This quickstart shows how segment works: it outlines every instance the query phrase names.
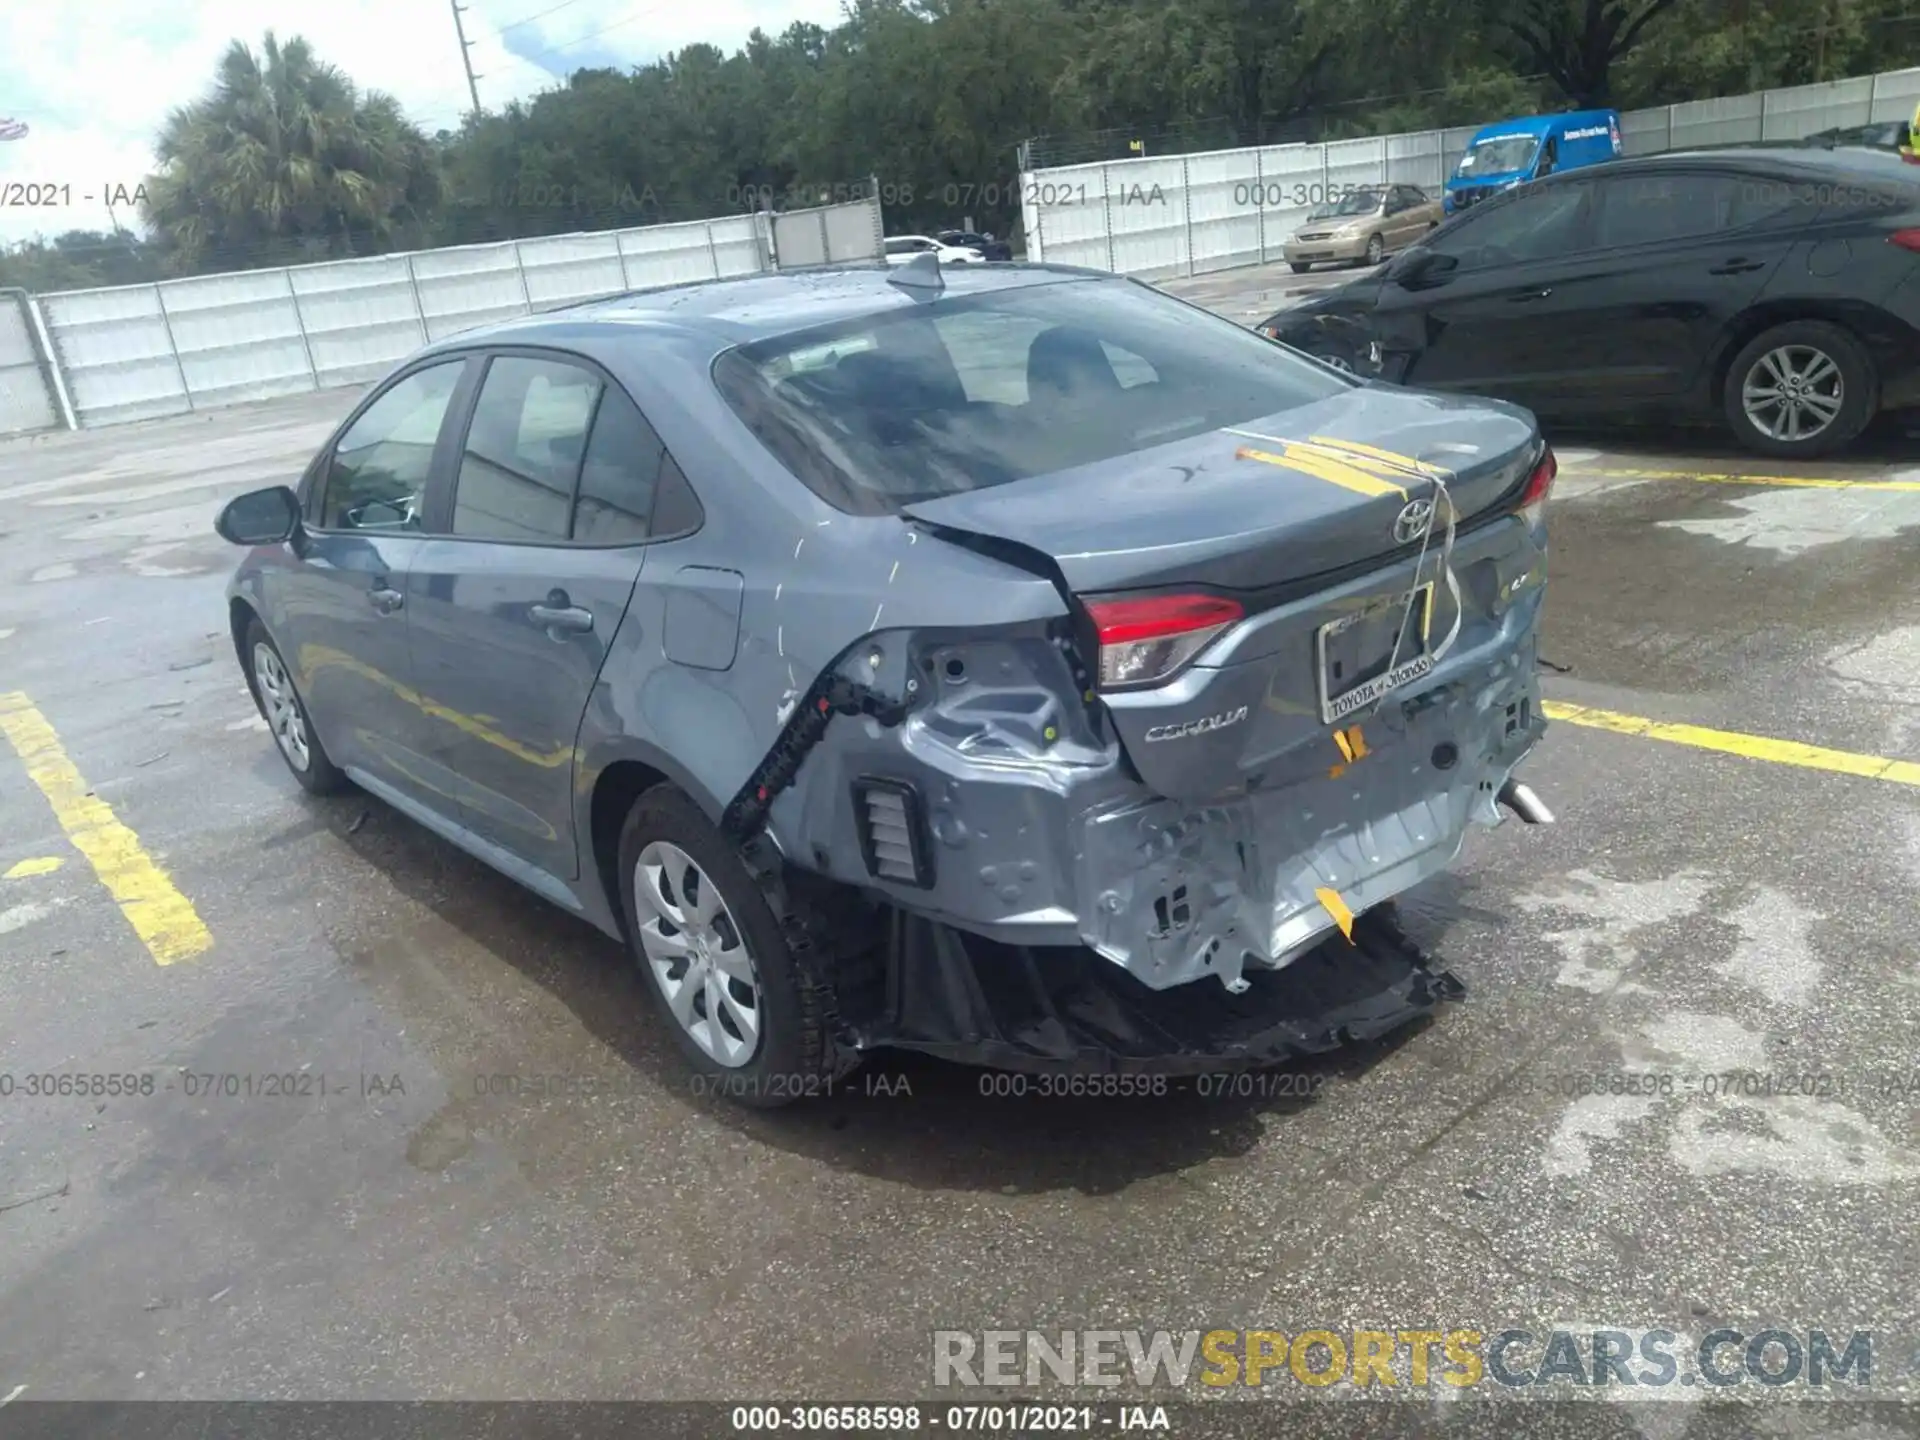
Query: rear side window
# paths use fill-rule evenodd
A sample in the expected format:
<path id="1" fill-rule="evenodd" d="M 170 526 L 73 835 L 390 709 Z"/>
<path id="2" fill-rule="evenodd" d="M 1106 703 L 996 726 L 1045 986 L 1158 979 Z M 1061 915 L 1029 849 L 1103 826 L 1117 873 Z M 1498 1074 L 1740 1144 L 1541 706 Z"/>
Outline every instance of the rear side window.
<path id="1" fill-rule="evenodd" d="M 324 529 L 420 529 L 421 505 L 441 427 L 465 361 L 455 360 L 414 371 L 387 389 L 354 421 L 333 449 L 320 502 L 318 525 Z"/>
<path id="2" fill-rule="evenodd" d="M 490 363 L 467 435 L 454 500 L 452 533 L 461 537 L 526 541 L 567 540 L 575 488 L 602 385 L 594 373 L 562 362 L 503 355 Z"/>
<path id="3" fill-rule="evenodd" d="M 1777 208 L 1786 197 L 1774 195 L 1768 182 L 1728 174 L 1671 172 L 1610 177 L 1599 185 L 1598 240 L 1604 248 L 1618 248 L 1705 236 L 1754 222 Z"/>
<path id="4" fill-rule="evenodd" d="M 640 542 L 647 537 L 664 450 L 661 440 L 632 401 L 618 389 L 610 386 L 603 395 L 585 454 L 574 511 L 572 538 L 581 543 L 608 545 Z"/>
<path id="5" fill-rule="evenodd" d="M 883 513 L 923 500 L 1081 466 L 1266 417 L 1343 392 L 1349 384 L 1241 327 L 1128 281 L 1068 281 L 945 300 L 789 335 L 729 351 L 714 365 L 714 380 L 731 407 L 783 464 L 830 503 L 857 513 Z"/>

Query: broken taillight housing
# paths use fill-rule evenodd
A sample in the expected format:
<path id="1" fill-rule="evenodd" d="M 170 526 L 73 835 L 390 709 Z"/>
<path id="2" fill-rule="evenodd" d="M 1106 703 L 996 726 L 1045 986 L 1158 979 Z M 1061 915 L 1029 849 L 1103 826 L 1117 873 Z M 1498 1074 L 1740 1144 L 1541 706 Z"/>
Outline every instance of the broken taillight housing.
<path id="1" fill-rule="evenodd" d="M 1530 527 L 1538 524 L 1551 488 L 1557 476 L 1557 457 L 1548 445 L 1543 451 L 1520 496 L 1516 507 L 1517 511 Z"/>
<path id="2" fill-rule="evenodd" d="M 1100 688 L 1108 690 L 1135 688 L 1164 682 L 1180 671 L 1217 636 L 1245 617 L 1244 607 L 1235 600 L 1208 594 L 1180 593 L 1086 600 L 1084 604 L 1098 638 Z"/>

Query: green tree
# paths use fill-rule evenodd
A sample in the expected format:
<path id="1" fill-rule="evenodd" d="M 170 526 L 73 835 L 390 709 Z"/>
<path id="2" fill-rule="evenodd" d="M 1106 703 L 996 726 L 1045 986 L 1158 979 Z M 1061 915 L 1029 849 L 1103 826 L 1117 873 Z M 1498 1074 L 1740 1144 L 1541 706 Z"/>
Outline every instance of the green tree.
<path id="1" fill-rule="evenodd" d="M 1567 99 L 1582 109 L 1613 105 L 1612 72 L 1614 64 L 1632 51 L 1656 19 L 1671 12 L 1681 0 L 1515 0 L 1503 23 L 1525 69 L 1548 76 Z"/>
<path id="2" fill-rule="evenodd" d="M 60 234 L 50 241 L 34 240 L 0 251 L 0 287 L 18 287 L 39 293 L 149 282 L 165 274 L 158 252 L 138 236 L 125 231 L 113 233 L 74 230 Z"/>
<path id="3" fill-rule="evenodd" d="M 228 269 L 296 260 L 373 253 L 417 240 L 442 196 L 435 148 L 388 94 L 359 91 L 340 70 L 319 60 L 305 40 L 295 37 L 283 47 L 269 31 L 258 55 L 236 39 L 221 57 L 212 89 L 204 97 L 169 114 L 156 145 L 159 169 L 148 181 L 143 217 L 178 270 Z"/>

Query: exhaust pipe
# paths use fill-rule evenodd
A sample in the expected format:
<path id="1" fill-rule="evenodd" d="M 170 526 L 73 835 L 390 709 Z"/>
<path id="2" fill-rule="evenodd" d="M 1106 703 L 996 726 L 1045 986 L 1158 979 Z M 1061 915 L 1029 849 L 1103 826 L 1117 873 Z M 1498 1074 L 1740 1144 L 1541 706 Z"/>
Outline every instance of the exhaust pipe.
<path id="1" fill-rule="evenodd" d="M 1498 801 L 1529 825 L 1549 825 L 1554 823 L 1554 816 L 1537 795 L 1528 785 L 1510 777 L 1502 787 L 1497 796 Z"/>

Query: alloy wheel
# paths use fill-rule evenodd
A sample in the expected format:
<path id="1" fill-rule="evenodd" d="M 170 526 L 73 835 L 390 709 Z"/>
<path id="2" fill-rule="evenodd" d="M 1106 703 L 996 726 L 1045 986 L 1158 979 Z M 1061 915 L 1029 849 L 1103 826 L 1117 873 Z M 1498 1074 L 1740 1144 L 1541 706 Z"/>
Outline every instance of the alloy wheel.
<path id="1" fill-rule="evenodd" d="M 281 659 L 270 645 L 261 642 L 255 646 L 253 657 L 254 674 L 269 726 L 284 757 L 294 770 L 305 773 L 313 762 L 304 718 L 288 674 Z"/>
<path id="2" fill-rule="evenodd" d="M 1760 356 L 1746 374 L 1742 388 L 1742 407 L 1747 420 L 1761 433 L 1774 440 L 1794 442 L 1810 440 L 1826 431 L 1838 419 L 1845 401 L 1845 381 L 1839 364 L 1823 350 L 1808 344 L 1783 345 Z"/>
<path id="3" fill-rule="evenodd" d="M 687 852 L 666 841 L 652 841 L 641 849 L 632 881 L 641 950 L 675 1020 L 705 1055 L 726 1068 L 742 1068 L 756 1057 L 762 1027 L 763 992 L 753 958 L 729 905 L 711 878 Z"/>
<path id="4" fill-rule="evenodd" d="M 1384 245 L 1380 236 L 1376 234 L 1369 238 L 1366 250 L 1366 262 L 1371 266 L 1378 266 L 1384 257 Z"/>

